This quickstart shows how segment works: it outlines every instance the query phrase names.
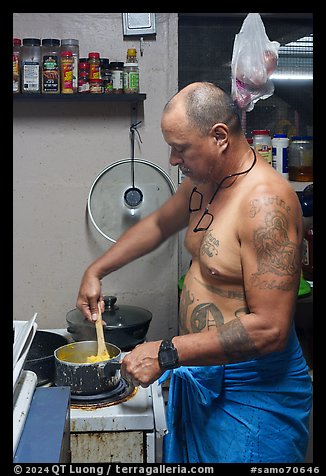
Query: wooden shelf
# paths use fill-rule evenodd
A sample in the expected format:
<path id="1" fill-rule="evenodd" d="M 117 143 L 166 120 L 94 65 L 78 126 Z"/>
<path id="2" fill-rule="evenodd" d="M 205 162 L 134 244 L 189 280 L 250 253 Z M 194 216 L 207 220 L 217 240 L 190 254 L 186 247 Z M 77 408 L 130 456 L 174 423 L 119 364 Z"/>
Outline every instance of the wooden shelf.
<path id="1" fill-rule="evenodd" d="M 13 103 L 31 101 L 36 102 L 82 102 L 121 102 L 136 103 L 144 101 L 146 98 L 146 94 L 142 93 L 122 94 L 114 94 L 116 93 L 108 94 L 84 94 L 80 93 L 74 94 L 13 94 Z"/>

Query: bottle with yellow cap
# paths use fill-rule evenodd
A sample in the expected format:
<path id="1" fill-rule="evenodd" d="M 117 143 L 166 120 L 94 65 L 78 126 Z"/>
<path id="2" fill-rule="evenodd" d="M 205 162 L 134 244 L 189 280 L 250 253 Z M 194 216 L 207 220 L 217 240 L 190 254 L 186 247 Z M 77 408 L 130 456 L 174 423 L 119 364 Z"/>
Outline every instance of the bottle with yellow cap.
<path id="1" fill-rule="evenodd" d="M 137 50 L 134 48 L 129 48 L 127 51 L 127 60 L 124 66 L 124 93 L 139 93 L 139 70 L 137 56 Z"/>

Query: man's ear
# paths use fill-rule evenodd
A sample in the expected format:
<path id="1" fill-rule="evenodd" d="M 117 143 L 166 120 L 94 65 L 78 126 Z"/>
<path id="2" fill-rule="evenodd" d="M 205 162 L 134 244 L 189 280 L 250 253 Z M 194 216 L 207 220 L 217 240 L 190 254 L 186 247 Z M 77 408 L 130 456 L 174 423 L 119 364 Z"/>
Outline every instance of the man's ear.
<path id="1" fill-rule="evenodd" d="M 227 143 L 228 141 L 228 129 L 226 125 L 222 123 L 216 123 L 212 128 L 212 132 L 217 142 L 221 145 L 223 145 Z"/>

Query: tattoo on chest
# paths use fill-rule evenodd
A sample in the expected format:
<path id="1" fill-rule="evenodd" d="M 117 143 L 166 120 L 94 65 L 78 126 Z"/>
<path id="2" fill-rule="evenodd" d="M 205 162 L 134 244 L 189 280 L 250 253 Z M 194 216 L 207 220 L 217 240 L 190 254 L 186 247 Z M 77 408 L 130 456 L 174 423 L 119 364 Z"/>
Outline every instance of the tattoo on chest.
<path id="1" fill-rule="evenodd" d="M 218 254 L 219 239 L 215 238 L 212 232 L 208 232 L 205 237 L 202 243 L 200 251 L 201 255 L 206 255 L 209 257 L 217 256 Z"/>
<path id="2" fill-rule="evenodd" d="M 284 279 L 281 281 L 271 280 L 267 281 L 262 276 L 267 273 L 272 273 L 277 276 L 287 278 L 295 276 L 299 272 L 298 265 L 297 248 L 295 243 L 290 241 L 288 235 L 288 221 L 283 213 L 278 212 L 268 212 L 265 217 L 264 224 L 254 232 L 254 245 L 256 249 L 257 262 L 258 272 L 252 275 L 252 284 L 256 286 L 267 288 L 278 288 L 286 290 L 292 288 L 294 284 L 294 280 Z"/>
<path id="3" fill-rule="evenodd" d="M 219 338 L 224 351 L 224 353 L 230 363 L 250 359 L 255 358 L 260 355 L 254 343 L 248 334 L 241 321 L 239 318 L 235 318 L 219 329 Z"/>
<path id="4" fill-rule="evenodd" d="M 224 298 L 230 299 L 243 300 L 245 299 L 245 294 L 243 291 L 239 290 L 240 291 L 232 290 L 225 290 L 209 284 L 207 284 L 198 279 L 198 278 L 194 277 L 194 280 L 204 287 L 209 291 Z"/>
<path id="5" fill-rule="evenodd" d="M 208 330 L 213 327 L 215 328 L 223 324 L 224 324 L 224 319 L 222 314 L 220 310 L 214 304 L 210 303 L 202 303 L 195 307 L 191 314 L 190 321 L 192 333 L 196 333 L 200 332 L 207 327 L 207 331 Z"/>

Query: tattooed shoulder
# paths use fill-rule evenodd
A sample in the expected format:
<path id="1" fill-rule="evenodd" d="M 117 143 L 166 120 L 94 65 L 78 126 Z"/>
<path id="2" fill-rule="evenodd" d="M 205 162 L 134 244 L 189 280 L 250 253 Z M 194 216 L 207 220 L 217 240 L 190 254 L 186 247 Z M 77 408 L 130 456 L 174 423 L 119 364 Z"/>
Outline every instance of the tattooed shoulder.
<path id="1" fill-rule="evenodd" d="M 254 199 L 250 200 L 249 205 L 249 217 L 253 218 L 260 212 L 266 210 L 266 208 L 272 206 L 276 209 L 281 210 L 287 214 L 289 214 L 291 210 L 291 206 L 287 205 L 285 201 L 277 195 L 272 195 L 270 196 L 264 196 L 258 199 Z"/>
<path id="2" fill-rule="evenodd" d="M 300 270 L 299 249 L 297 243 L 290 240 L 288 233 L 289 226 L 288 219 L 285 213 L 277 209 L 266 212 L 262 223 L 253 233 L 253 241 L 256 252 L 257 264 L 257 272 L 252 275 L 252 284 L 262 288 L 277 288 L 285 290 L 291 290 L 296 283 L 292 278 L 296 276 Z M 263 276 L 270 272 L 276 278 L 282 279 L 271 279 L 269 273 L 269 281 Z"/>

